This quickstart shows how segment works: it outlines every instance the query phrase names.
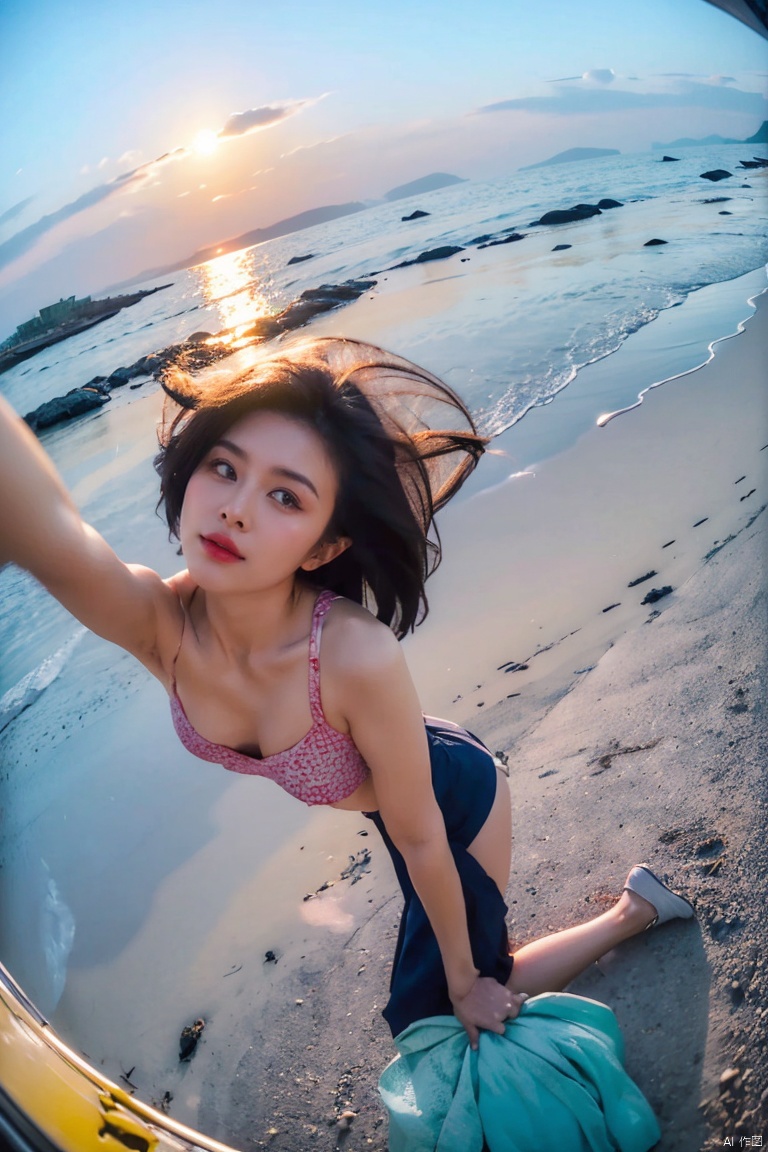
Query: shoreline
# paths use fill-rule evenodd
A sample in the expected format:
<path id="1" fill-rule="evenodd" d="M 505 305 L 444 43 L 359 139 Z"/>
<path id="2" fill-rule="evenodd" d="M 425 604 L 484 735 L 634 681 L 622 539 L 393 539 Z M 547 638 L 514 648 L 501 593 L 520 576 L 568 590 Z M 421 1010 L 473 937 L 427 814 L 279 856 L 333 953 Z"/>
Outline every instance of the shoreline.
<path id="1" fill-rule="evenodd" d="M 752 271 L 690 291 L 683 301 L 670 304 L 622 340 L 614 349 L 574 369 L 574 375 L 544 402 L 535 402 L 493 437 L 492 449 L 508 448 L 520 468 L 539 463 L 568 449 L 608 410 L 633 411 L 640 395 L 701 370 L 714 358 L 709 353 L 739 333 L 755 317 L 756 301 L 768 291 L 767 268 L 761 264 Z M 446 268 L 440 277 L 435 266 L 431 270 L 415 269 L 402 270 L 397 284 L 380 285 L 378 293 L 346 305 L 341 313 L 316 319 L 309 333 L 324 336 L 344 335 L 395 348 L 418 363 L 421 347 L 412 345 L 408 335 L 414 314 L 419 321 L 453 307 L 461 318 L 461 303 L 469 286 L 464 273 Z M 457 496 L 457 502 L 508 477 L 509 473 L 488 454 Z M 454 379 L 459 369 L 432 356 L 428 367 L 462 394 L 462 379 Z M 490 276 L 499 273 L 492 265 L 485 270 Z M 473 369 L 464 365 L 461 373 L 471 375 Z"/>
<path id="2" fill-rule="evenodd" d="M 754 310 L 744 318 L 738 322 L 736 330 L 725 335 L 714 338 L 707 346 L 707 358 L 694 366 L 649 384 L 638 396 L 637 400 L 634 404 L 600 416 L 597 421 L 597 427 L 604 427 L 612 420 L 634 410 L 644 402 L 645 397 L 655 389 L 674 382 L 705 367 L 714 360 L 719 345 L 741 334 L 749 322 L 757 312 L 758 302 L 768 291 L 768 287 L 764 287 L 759 291 L 749 297 L 745 303 Z"/>
<path id="3" fill-rule="evenodd" d="M 440 524 L 447 558 L 430 583 L 431 616 L 406 643 L 410 664 L 426 710 L 439 714 L 451 708 L 450 718 L 472 726 L 480 714 L 502 715 L 507 697 L 559 675 L 565 687 L 628 628 L 639 626 L 653 610 L 664 610 L 669 600 L 647 608 L 640 603 L 650 589 L 671 586 L 673 597 L 704 561 L 705 555 L 738 530 L 767 498 L 747 477 L 766 467 L 762 430 L 768 427 L 768 404 L 761 386 L 768 294 L 761 295 L 755 313 L 737 338 L 724 342 L 711 363 L 654 392 L 653 400 L 604 428 L 591 427 L 566 451 L 447 508 Z M 515 426 L 507 435 L 505 448 L 515 468 L 523 457 L 514 445 Z M 632 588 L 627 586 L 650 572 L 655 575 Z M 515 671 L 503 671 L 511 663 L 529 667 Z M 461 652 L 461 672 L 452 656 Z"/>

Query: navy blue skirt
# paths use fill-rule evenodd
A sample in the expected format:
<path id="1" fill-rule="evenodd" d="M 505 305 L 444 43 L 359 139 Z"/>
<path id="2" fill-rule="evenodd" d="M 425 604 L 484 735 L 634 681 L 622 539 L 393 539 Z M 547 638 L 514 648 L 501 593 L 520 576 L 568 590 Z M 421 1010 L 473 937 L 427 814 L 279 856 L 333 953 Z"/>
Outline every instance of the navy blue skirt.
<path id="1" fill-rule="evenodd" d="M 474 963 L 481 976 L 492 977 L 505 985 L 513 968 L 506 925 L 507 906 L 495 883 L 467 850 L 488 817 L 496 795 L 497 771 L 490 752 L 475 736 L 448 722 L 426 717 L 426 724 L 434 791 L 445 822 L 448 840 L 463 890 Z M 365 814 L 375 823 L 390 854 L 404 898 L 404 904 L 390 982 L 390 997 L 383 1014 L 395 1037 L 416 1020 L 453 1013 L 439 947 L 427 915 L 413 887 L 403 857 L 392 842 L 378 812 Z"/>

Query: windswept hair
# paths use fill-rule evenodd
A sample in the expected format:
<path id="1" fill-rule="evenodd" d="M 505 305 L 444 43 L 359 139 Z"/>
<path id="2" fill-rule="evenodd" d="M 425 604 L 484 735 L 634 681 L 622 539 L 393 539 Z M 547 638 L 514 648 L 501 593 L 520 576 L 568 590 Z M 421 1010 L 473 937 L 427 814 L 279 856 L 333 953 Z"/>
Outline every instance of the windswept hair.
<path id="1" fill-rule="evenodd" d="M 399 357 L 355 340 L 321 338 L 301 342 L 261 357 L 240 375 L 220 373 L 201 381 L 175 369 L 162 380 L 167 397 L 155 466 L 161 480 L 158 509 L 163 508 L 171 536 L 177 536 L 188 481 L 209 451 L 234 424 L 251 412 L 272 411 L 305 423 L 321 437 L 340 477 L 337 502 L 324 538 L 350 537 L 352 546 L 312 575 L 323 586 L 368 607 L 401 638 L 428 614 L 425 581 L 441 561 L 441 545 L 433 517 L 470 474 L 485 449 L 486 439 L 478 434 L 468 410 L 458 396 L 435 376 Z"/>

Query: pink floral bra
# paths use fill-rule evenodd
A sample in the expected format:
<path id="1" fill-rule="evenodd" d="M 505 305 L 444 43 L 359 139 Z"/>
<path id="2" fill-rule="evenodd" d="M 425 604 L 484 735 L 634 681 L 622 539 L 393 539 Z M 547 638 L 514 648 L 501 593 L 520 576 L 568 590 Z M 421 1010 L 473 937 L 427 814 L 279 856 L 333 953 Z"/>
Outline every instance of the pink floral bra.
<path id="1" fill-rule="evenodd" d="M 313 723 L 307 734 L 290 749 L 262 758 L 253 757 L 226 746 L 209 741 L 196 731 L 187 717 L 176 690 L 175 663 L 170 700 L 173 723 L 180 740 L 191 753 L 204 760 L 220 764 L 230 771 L 261 776 L 273 780 L 289 793 L 308 805 L 332 804 L 348 797 L 369 776 L 369 770 L 350 736 L 335 729 L 328 724 L 322 709 L 320 690 L 319 644 L 323 621 L 332 603 L 340 597 L 329 591 L 323 591 L 317 598 L 313 612 L 309 644 L 309 701 Z"/>

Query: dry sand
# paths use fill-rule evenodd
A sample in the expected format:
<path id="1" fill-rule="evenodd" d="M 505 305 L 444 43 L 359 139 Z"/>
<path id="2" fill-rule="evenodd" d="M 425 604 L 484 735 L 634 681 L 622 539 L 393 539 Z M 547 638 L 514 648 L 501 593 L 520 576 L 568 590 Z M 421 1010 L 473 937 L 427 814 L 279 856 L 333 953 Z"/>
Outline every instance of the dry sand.
<path id="1" fill-rule="evenodd" d="M 617 949 L 571 988 L 612 1006 L 625 1034 L 628 1068 L 656 1109 L 664 1133 L 661 1148 L 683 1152 L 723 1146 L 724 1137 L 767 1136 L 765 916 L 768 854 L 765 843 L 766 504 L 768 457 L 762 363 L 767 314 L 765 297 L 743 334 L 721 345 L 711 365 L 650 395 L 641 409 L 585 436 L 573 449 L 534 469 L 536 474 L 463 502 L 444 519 L 447 558 L 433 600 L 433 616 L 409 654 L 427 704 L 468 724 L 509 759 L 515 838 L 509 896 L 511 934 L 517 943 L 595 914 L 620 887 L 629 867 L 641 859 L 669 875 L 697 907 L 698 922 L 667 925 Z M 334 890 L 333 901 L 355 917 L 341 950 L 333 940 L 283 971 L 275 996 L 240 1021 L 242 1056 L 224 1088 L 209 1075 L 201 1096 L 201 1128 L 244 1148 L 386 1149 L 386 1123 L 374 1086 L 393 1048 L 380 1014 L 397 926 L 398 904 L 383 851 L 371 837 L 372 871 L 356 889 Z M 512 675 L 497 670 L 500 659 L 519 659 L 563 636 L 570 636 Z M 652 607 L 639 604 L 648 589 L 670 583 L 675 591 Z M 630 591 L 626 584 L 653 567 L 660 575 Z M 346 1108 L 357 1113 L 348 1130 L 337 1119 Z"/>

